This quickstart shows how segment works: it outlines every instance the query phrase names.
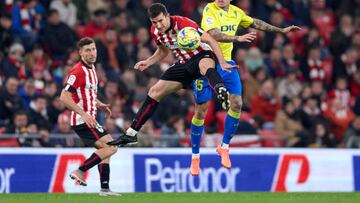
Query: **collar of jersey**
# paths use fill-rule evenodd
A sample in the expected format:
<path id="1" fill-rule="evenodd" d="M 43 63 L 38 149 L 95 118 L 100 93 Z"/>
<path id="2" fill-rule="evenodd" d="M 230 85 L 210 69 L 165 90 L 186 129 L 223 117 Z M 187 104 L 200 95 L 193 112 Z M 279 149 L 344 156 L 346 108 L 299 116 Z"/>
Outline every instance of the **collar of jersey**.
<path id="1" fill-rule="evenodd" d="M 87 64 L 82 60 L 81 61 L 82 65 L 89 69 L 92 69 L 92 66 L 90 66 Z"/>

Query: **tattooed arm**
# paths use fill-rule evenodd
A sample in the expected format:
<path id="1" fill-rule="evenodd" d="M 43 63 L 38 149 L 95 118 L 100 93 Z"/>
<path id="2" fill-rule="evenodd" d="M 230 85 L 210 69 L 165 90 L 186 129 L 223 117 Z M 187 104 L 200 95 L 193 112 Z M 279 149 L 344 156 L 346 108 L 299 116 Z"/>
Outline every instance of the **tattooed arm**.
<path id="1" fill-rule="evenodd" d="M 276 32 L 285 34 L 285 33 L 297 31 L 301 30 L 301 28 L 293 25 L 285 28 L 280 28 L 269 24 L 261 20 L 254 18 L 254 22 L 253 23 L 250 27 L 260 30 L 265 31 L 272 32 Z"/>
<path id="2" fill-rule="evenodd" d="M 208 31 L 208 32 L 216 41 L 221 42 L 237 42 L 235 41 L 242 42 L 251 42 L 256 38 L 256 34 L 257 33 L 253 32 L 238 36 L 233 36 L 225 34 L 219 31 L 220 30 L 215 28 Z"/>

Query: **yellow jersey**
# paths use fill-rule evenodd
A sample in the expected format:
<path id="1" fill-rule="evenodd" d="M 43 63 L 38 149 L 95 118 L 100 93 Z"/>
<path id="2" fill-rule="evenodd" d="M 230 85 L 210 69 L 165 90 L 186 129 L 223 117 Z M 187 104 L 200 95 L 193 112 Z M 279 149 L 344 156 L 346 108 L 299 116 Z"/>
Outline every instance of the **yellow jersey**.
<path id="1" fill-rule="evenodd" d="M 231 36 L 235 36 L 237 30 L 239 25 L 245 28 L 249 27 L 253 22 L 253 18 L 245 14 L 245 12 L 236 6 L 230 5 L 228 11 L 226 11 L 217 6 L 215 2 L 211 3 L 208 3 L 206 7 L 204 8 L 201 26 L 205 31 L 208 31 L 215 28 L 219 30 L 219 31 L 223 33 Z M 222 52 L 224 56 L 225 60 L 230 61 L 231 59 L 231 55 L 233 47 L 233 42 L 219 42 Z"/>

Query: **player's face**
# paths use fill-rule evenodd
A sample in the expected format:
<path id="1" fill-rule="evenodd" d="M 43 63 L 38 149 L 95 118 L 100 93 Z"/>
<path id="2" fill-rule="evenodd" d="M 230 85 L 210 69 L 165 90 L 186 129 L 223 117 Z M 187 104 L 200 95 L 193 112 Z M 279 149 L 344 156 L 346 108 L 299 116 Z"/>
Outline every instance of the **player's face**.
<path id="1" fill-rule="evenodd" d="M 82 59 L 83 60 L 89 65 L 91 65 L 95 63 L 97 56 L 97 50 L 95 44 L 96 43 L 91 43 L 93 44 L 86 45 L 81 48 L 79 53 Z"/>
<path id="2" fill-rule="evenodd" d="M 231 0 L 215 0 L 215 4 L 216 3 L 218 7 L 223 8 L 227 8 L 229 5 Z"/>
<path id="3" fill-rule="evenodd" d="M 161 13 L 159 15 L 154 18 L 150 18 L 151 21 L 153 26 L 159 30 L 159 32 L 164 33 L 170 26 L 170 16 L 169 14 L 163 15 L 165 14 Z"/>

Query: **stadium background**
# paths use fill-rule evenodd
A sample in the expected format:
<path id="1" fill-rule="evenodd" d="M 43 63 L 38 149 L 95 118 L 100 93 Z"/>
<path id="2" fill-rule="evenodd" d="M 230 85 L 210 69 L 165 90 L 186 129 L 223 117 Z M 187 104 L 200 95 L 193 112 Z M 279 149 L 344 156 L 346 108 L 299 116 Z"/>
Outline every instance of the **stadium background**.
<path id="1" fill-rule="evenodd" d="M 302 149 L 306 148 L 358 148 L 360 141 L 360 11 L 359 0 L 290 0 L 235 0 L 231 3 L 238 6 L 251 16 L 281 27 L 294 24 L 303 27 L 301 32 L 286 35 L 258 32 L 256 42 L 248 44 L 236 43 L 232 58 L 237 62 L 244 86 L 244 106 L 238 132 L 233 141 L 234 147 L 303 147 L 299 149 L 244 149 L 233 149 L 234 161 L 241 165 L 242 156 L 260 156 L 259 160 L 248 161 L 248 182 L 255 181 L 262 172 L 255 163 L 263 163 L 265 167 L 274 167 L 274 171 L 266 173 L 271 180 L 255 189 L 248 185 L 243 188 L 233 185 L 237 191 L 275 191 L 273 186 L 289 177 L 295 185 L 310 182 L 310 186 L 296 187 L 295 191 L 358 191 L 358 151 L 342 149 L 326 150 Z M 147 91 L 159 77 L 176 59 L 171 55 L 145 72 L 139 72 L 132 69 L 135 62 L 148 58 L 156 48 L 149 35 L 150 22 L 146 15 L 146 8 L 156 1 L 148 0 L 78 0 L 30 1 L 5 0 L 0 2 L 0 134 L 0 162 L 1 192 L 53 192 L 53 183 L 66 184 L 64 176 L 58 176 L 59 169 L 64 173 L 71 168 L 61 159 L 70 153 L 69 162 L 79 160 L 90 153 L 89 149 L 51 149 L 41 147 L 71 148 L 83 146 L 69 128 L 69 113 L 59 99 L 64 77 L 78 59 L 75 43 L 81 36 L 95 37 L 98 51 L 97 71 L 100 83 L 100 99 L 111 104 L 114 117 L 105 119 L 104 114 L 99 113 L 99 120 L 115 137 L 121 128 L 128 128 L 134 114 L 145 99 Z M 175 169 L 175 162 L 179 160 L 180 168 L 185 168 L 190 158 L 190 149 L 158 149 L 158 147 L 189 147 L 189 128 L 194 104 L 191 90 L 183 90 L 164 99 L 152 119 L 144 126 L 139 147 L 157 147 L 148 149 L 140 148 L 120 149 L 114 160 L 116 170 L 124 170 L 124 174 L 131 174 L 146 163 L 162 164 Z M 206 122 L 206 134 L 203 138 L 203 147 L 215 147 L 221 138 L 225 113 L 215 99 L 210 106 Z M 168 7 L 170 13 L 187 16 L 200 24 L 201 12 L 207 1 L 187 0 L 160 1 Z M 47 179 L 37 187 L 31 187 L 32 180 L 26 184 L 20 181 L 28 181 L 28 176 L 17 176 L 22 168 L 37 165 L 25 160 L 37 160 L 36 155 L 40 156 L 38 160 L 49 168 Z M 120 192 L 141 191 L 135 187 L 145 187 L 147 179 L 157 177 L 144 175 L 144 179 L 136 179 L 131 176 L 118 178 L 133 186 L 115 186 Z M 214 163 L 215 156 L 212 149 L 204 149 L 205 154 L 210 157 L 203 164 Z M 156 160 L 143 158 L 141 151 L 153 153 Z M 156 151 L 173 156 L 173 160 L 156 156 Z M 21 17 L 20 13 L 28 9 L 33 14 L 30 18 Z M 214 170 L 221 175 L 221 166 L 208 167 Z M 274 152 L 270 161 L 264 161 L 270 152 Z M 122 155 L 131 161 L 121 163 Z M 154 181 L 157 189 L 164 183 Z M 77 192 L 76 188 L 70 186 L 69 192 Z M 90 173 L 90 178 L 98 176 L 94 171 Z M 11 189 L 9 183 L 20 183 Z M 336 185 L 331 182 L 341 180 L 342 184 Z M 97 192 L 97 186 L 87 192 Z M 222 184 L 229 180 L 220 177 Z M 35 147 L 21 149 L 8 147 Z M 320 182 L 329 177 L 330 182 Z M 239 30 L 239 34 L 249 31 Z M 291 160 L 284 162 L 289 155 Z M 41 173 L 32 177 L 37 179 Z M 215 185 L 219 183 L 205 182 Z M 235 181 L 245 181 L 240 178 Z"/>

